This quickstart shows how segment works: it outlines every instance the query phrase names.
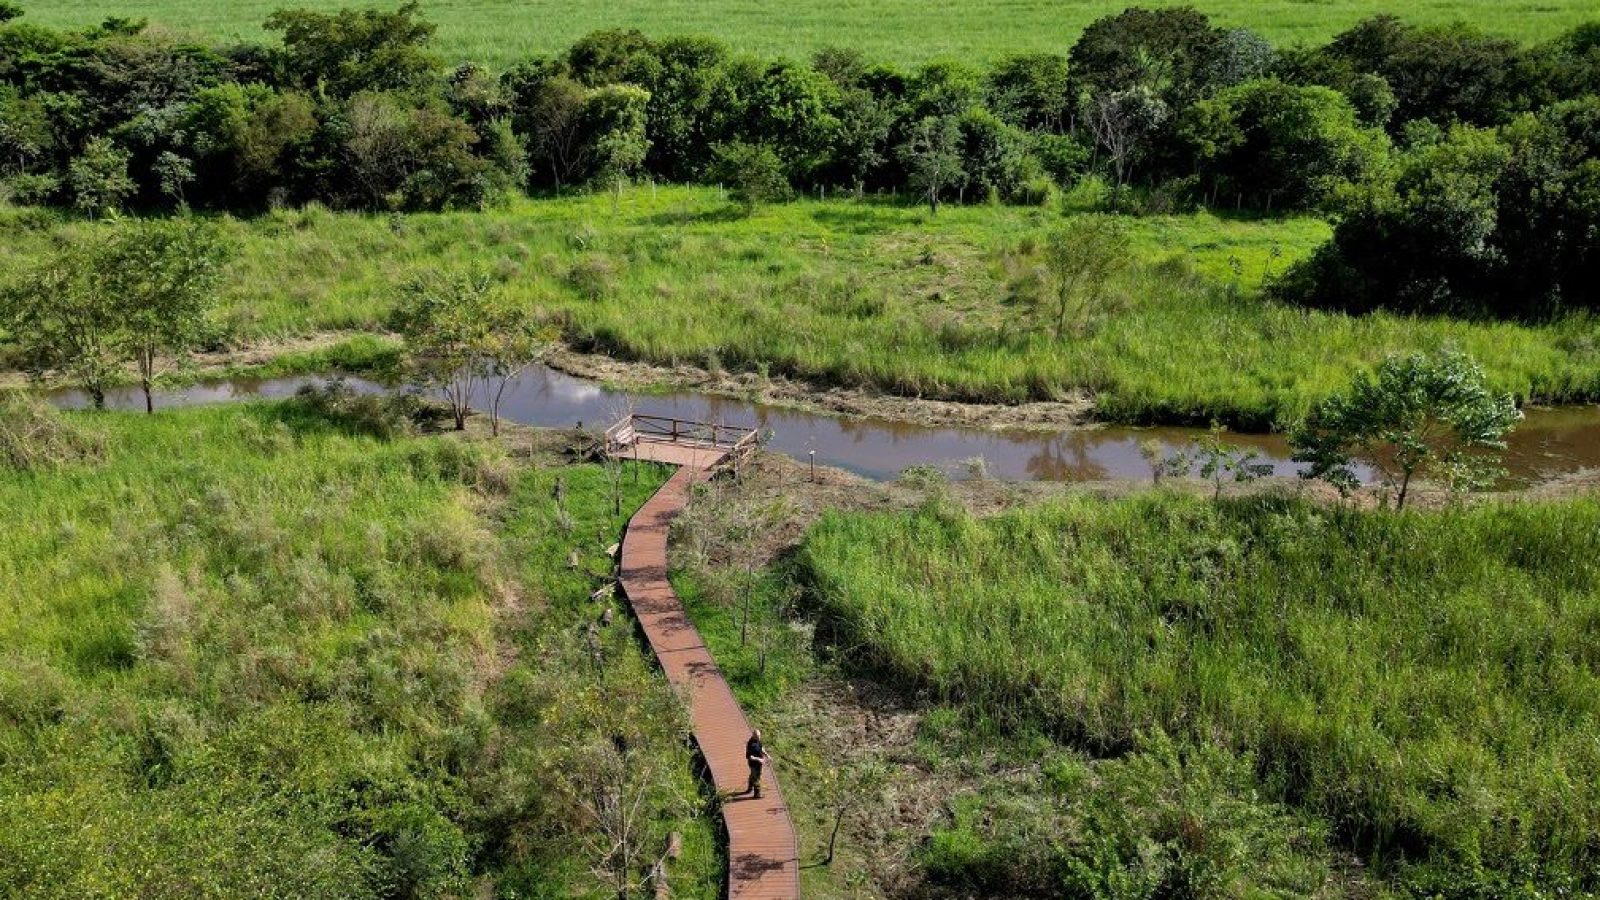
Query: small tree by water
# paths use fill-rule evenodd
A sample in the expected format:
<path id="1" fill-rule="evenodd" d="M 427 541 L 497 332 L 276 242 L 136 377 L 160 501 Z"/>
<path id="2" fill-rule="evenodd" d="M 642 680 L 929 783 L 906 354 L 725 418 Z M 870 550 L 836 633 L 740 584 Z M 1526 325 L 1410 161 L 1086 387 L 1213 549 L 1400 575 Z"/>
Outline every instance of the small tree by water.
<path id="1" fill-rule="evenodd" d="M 1111 280 L 1127 266 L 1131 256 L 1128 240 L 1121 226 L 1112 218 L 1104 216 L 1078 216 L 1049 234 L 1042 247 L 1042 288 L 1039 296 L 1040 310 L 1052 320 L 1055 340 L 1060 341 L 1070 332 L 1083 332 L 1099 314 L 1107 298 Z"/>
<path id="2" fill-rule="evenodd" d="M 1467 490 L 1485 488 L 1504 473 L 1498 457 L 1505 447 L 1505 437 L 1522 417 L 1511 396 L 1490 391 L 1483 370 L 1466 355 L 1452 350 L 1430 355 L 1391 356 L 1372 372 L 1357 378 L 1348 390 L 1325 399 L 1291 435 L 1295 461 L 1310 464 L 1303 477 L 1324 479 L 1346 494 L 1359 485 L 1354 463 L 1358 458 L 1377 470 L 1385 486 L 1395 492 L 1397 508 L 1404 508 L 1414 478 L 1431 474 L 1441 477 L 1452 489 Z"/>
<path id="3" fill-rule="evenodd" d="M 0 292 L 0 322 L 18 344 L 24 366 L 35 378 L 58 372 L 69 377 L 88 395 L 96 409 L 104 408 L 106 391 L 130 361 L 136 364 L 147 412 L 153 411 L 153 386 L 163 362 L 179 359 L 200 339 L 215 301 L 214 288 L 228 246 L 212 227 L 191 219 L 168 221 L 130 222 L 96 225 L 87 238 L 74 241 Z"/>
<path id="4" fill-rule="evenodd" d="M 464 430 L 474 391 L 488 376 L 485 355 L 494 336 L 490 315 L 496 289 L 487 274 L 433 272 L 417 276 L 404 285 L 393 322 L 404 337 L 410 365 L 422 379 L 439 389 L 450 406 L 456 431 Z"/>

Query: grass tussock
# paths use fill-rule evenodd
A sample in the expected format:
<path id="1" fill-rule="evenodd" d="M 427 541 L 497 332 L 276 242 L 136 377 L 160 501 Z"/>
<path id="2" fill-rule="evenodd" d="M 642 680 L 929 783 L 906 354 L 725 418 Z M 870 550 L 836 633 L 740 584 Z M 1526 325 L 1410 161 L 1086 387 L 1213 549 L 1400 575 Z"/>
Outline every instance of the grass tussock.
<path id="1" fill-rule="evenodd" d="M 27 392 L 19 390 L 0 390 L 0 471 L 34 472 L 54 469 L 74 463 L 97 460 L 104 455 L 104 440 L 93 429 L 69 421 L 50 405 Z"/>
<path id="2" fill-rule="evenodd" d="M 1532 887 L 1557 893 L 1600 889 L 1600 673 L 1600 507 L 1593 500 L 1543 505 L 1492 505 L 1427 513 L 1358 512 L 1269 497 L 1212 503 L 1159 493 L 1115 501 L 1077 499 L 982 520 L 933 506 L 907 514 L 829 516 L 807 537 L 801 569 L 829 624 L 860 659 L 955 702 L 974 704 L 1017 726 L 1039 726 L 1102 757 L 1141 751 L 1150 734 L 1164 734 L 1197 753 L 1214 748 L 1252 760 L 1258 789 L 1323 823 L 1337 842 L 1368 857 L 1375 870 L 1406 891 L 1482 897 Z"/>

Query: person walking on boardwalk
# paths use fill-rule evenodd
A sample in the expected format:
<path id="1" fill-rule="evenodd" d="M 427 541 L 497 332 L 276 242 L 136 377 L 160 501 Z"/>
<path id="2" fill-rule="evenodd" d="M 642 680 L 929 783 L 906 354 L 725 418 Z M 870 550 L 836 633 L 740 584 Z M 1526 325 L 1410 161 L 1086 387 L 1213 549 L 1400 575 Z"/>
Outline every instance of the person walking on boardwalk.
<path id="1" fill-rule="evenodd" d="M 749 767 L 750 775 L 746 793 L 752 795 L 756 800 L 761 798 L 761 779 L 764 766 L 771 763 L 770 757 L 765 750 L 761 738 L 761 733 L 759 729 L 754 729 L 747 743 L 746 748 L 746 756 Z"/>

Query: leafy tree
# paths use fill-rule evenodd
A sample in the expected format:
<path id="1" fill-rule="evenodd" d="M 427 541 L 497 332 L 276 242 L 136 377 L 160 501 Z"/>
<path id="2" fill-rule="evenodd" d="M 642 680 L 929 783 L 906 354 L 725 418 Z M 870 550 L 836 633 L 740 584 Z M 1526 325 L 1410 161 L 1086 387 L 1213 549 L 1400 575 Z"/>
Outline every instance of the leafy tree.
<path id="1" fill-rule="evenodd" d="M 0 173 L 12 174 L 25 172 L 53 151 L 56 143 L 49 112 L 40 98 L 24 96 L 11 86 L 0 84 Z"/>
<path id="2" fill-rule="evenodd" d="M 1044 290 L 1040 296 L 1042 311 L 1047 310 L 1052 321 L 1056 341 L 1062 341 L 1070 330 L 1081 330 L 1103 302 L 1112 279 L 1128 265 L 1132 253 L 1125 232 L 1113 218 L 1095 215 L 1075 217 L 1047 235 L 1042 248 Z"/>
<path id="3" fill-rule="evenodd" d="M 1481 290 L 1500 279 L 1504 260 L 1494 241 L 1498 220 L 1496 189 L 1510 158 L 1509 150 L 1492 131 L 1459 127 L 1438 144 L 1418 148 L 1401 158 L 1394 187 L 1375 187 L 1348 205 L 1331 239 L 1309 259 L 1293 267 L 1274 291 L 1282 296 L 1308 305 L 1362 312 L 1383 308 L 1434 314 L 1482 314 L 1486 298 Z"/>
<path id="4" fill-rule="evenodd" d="M 1489 391 L 1482 368 L 1460 352 L 1447 351 L 1428 356 L 1389 357 L 1372 372 L 1357 378 L 1349 390 L 1327 398 L 1290 434 L 1295 460 L 1309 465 L 1302 477 L 1324 479 L 1346 493 L 1360 484 L 1354 468 L 1356 458 L 1375 467 L 1387 487 L 1396 491 L 1396 508 L 1404 508 L 1413 478 L 1435 473 L 1443 477 L 1452 487 L 1470 489 L 1486 486 L 1502 474 L 1495 451 L 1504 450 L 1504 438 L 1522 416 L 1510 396 Z"/>
<path id="5" fill-rule="evenodd" d="M 1176 132 L 1202 175 L 1215 189 L 1264 199 L 1268 209 L 1276 205 L 1295 207 L 1311 206 L 1328 200 L 1341 188 L 1371 176 L 1382 159 L 1388 140 L 1380 133 L 1361 129 L 1349 101 L 1335 91 L 1320 87 L 1296 87 L 1272 79 L 1250 82 L 1224 91 L 1183 111 Z"/>
<path id="6" fill-rule="evenodd" d="M 429 272 L 413 277 L 403 285 L 392 323 L 404 337 L 411 365 L 424 380 L 439 389 L 449 404 L 456 430 L 464 430 L 473 400 L 489 375 L 488 353 L 493 344 L 497 291 L 489 275 L 461 272 Z"/>
<path id="7" fill-rule="evenodd" d="M 593 87 L 621 83 L 629 83 L 641 86 L 652 83 L 659 63 L 654 42 L 637 29 L 608 29 L 589 33 L 573 43 L 566 55 L 566 63 L 573 76 L 586 86 Z"/>
<path id="8" fill-rule="evenodd" d="M 721 182 L 732 185 L 731 196 L 743 209 L 747 216 L 753 214 L 760 205 L 787 199 L 793 191 L 784 173 L 782 161 L 772 147 L 761 144 L 749 144 L 741 142 L 717 147 L 717 161 L 712 174 Z"/>
<path id="9" fill-rule="evenodd" d="M 1210 57 L 1218 45 L 1218 34 L 1205 15 L 1189 7 L 1173 7 L 1154 10 L 1134 7 L 1090 23 L 1070 52 L 1070 68 L 1080 93 L 1098 96 L 1111 96 L 1134 90 L 1144 91 L 1170 105 L 1180 108 L 1202 92 L 1205 74 L 1211 69 Z"/>
<path id="10" fill-rule="evenodd" d="M 529 307 L 498 298 L 487 312 L 488 330 L 481 350 L 484 381 L 488 400 L 492 435 L 498 436 L 500 432 L 502 403 L 509 388 L 527 368 L 546 356 L 557 336 L 540 325 Z"/>
<path id="11" fill-rule="evenodd" d="M 687 181 L 700 179 L 714 160 L 713 148 L 731 136 L 726 127 L 725 110 L 745 106 L 729 73 L 732 57 L 726 45 L 714 38 L 685 36 L 664 39 L 653 48 L 659 67 L 647 88 L 651 91 L 647 128 L 651 143 L 647 166 L 668 178 Z"/>
<path id="12" fill-rule="evenodd" d="M 973 109 L 960 117 L 963 166 L 968 175 L 967 183 L 997 198 L 1011 198 L 1021 194 L 1030 171 L 1037 171 L 1037 165 L 1030 165 L 1027 136 L 986 109 Z"/>
<path id="13" fill-rule="evenodd" d="M 970 65 L 951 61 L 939 61 L 927 64 L 916 70 L 905 83 L 905 101 L 909 108 L 909 116 L 913 122 L 929 117 L 947 117 L 958 116 L 983 103 L 985 86 L 982 74 Z"/>
<path id="14" fill-rule="evenodd" d="M 1277 59 L 1277 52 L 1266 39 L 1249 29 L 1238 28 L 1220 31 L 1204 58 L 1199 73 L 1201 82 L 1214 91 L 1265 77 L 1271 72 Z"/>
<path id="15" fill-rule="evenodd" d="M 587 98 L 587 88 L 564 74 L 538 78 L 535 84 L 520 88 L 513 102 L 513 125 L 519 133 L 526 136 L 535 166 L 548 171 L 553 185 L 559 191 L 564 184 L 574 182 L 581 177 L 593 148 L 585 127 L 583 111 Z"/>
<path id="16" fill-rule="evenodd" d="M 1466 123 L 1485 125 L 1503 123 L 1519 104 L 1510 87 L 1520 51 L 1514 42 L 1490 37 L 1465 24 L 1423 27 L 1406 24 L 1393 15 L 1381 15 L 1363 21 L 1337 36 L 1321 53 L 1350 73 L 1371 73 L 1382 77 L 1395 94 L 1395 125 L 1419 118 L 1430 118 L 1443 124 Z"/>
<path id="17" fill-rule="evenodd" d="M 831 155 L 834 163 L 854 186 L 858 197 L 862 195 L 868 178 L 888 161 L 888 144 L 895 121 L 895 111 L 889 102 L 862 88 L 849 88 L 844 91 L 836 102 L 833 114 L 835 125 Z"/>
<path id="18" fill-rule="evenodd" d="M 241 85 L 229 83 L 201 90 L 186 108 L 181 129 L 190 135 L 196 181 L 205 195 L 201 203 L 260 205 L 272 194 L 291 195 L 302 190 L 301 173 L 312 154 L 312 148 L 319 126 L 312 100 L 302 93 L 280 93 L 262 84 Z"/>
<path id="19" fill-rule="evenodd" d="M 612 190 L 614 207 L 619 203 L 623 185 L 644 163 L 650 144 L 646 134 L 646 110 L 651 95 L 644 89 L 625 84 L 605 86 L 592 90 L 586 100 L 583 113 L 586 125 L 593 138 L 594 173 L 597 179 Z"/>
<path id="20" fill-rule="evenodd" d="M 988 74 L 988 94 L 992 111 L 1011 125 L 1024 129 L 1054 133 L 1063 130 L 1072 107 L 1072 93 L 1067 59 L 1057 54 L 1032 53 L 1010 56 L 1000 61 Z"/>
<path id="21" fill-rule="evenodd" d="M 816 167 L 832 136 L 834 121 L 830 111 L 839 91 L 832 82 L 812 69 L 787 62 L 777 62 L 751 74 L 756 76 L 745 84 L 736 86 L 745 107 L 738 131 L 740 139 L 772 146 L 791 173 L 803 174 Z"/>
<path id="22" fill-rule="evenodd" d="M 230 250 L 215 228 L 197 220 L 183 219 L 120 223 L 102 226 L 88 239 L 71 244 L 5 292 L 1 320 L 22 346 L 27 368 L 37 376 L 52 370 L 70 373 L 99 409 L 104 407 L 105 391 L 126 361 L 135 362 L 148 413 L 153 411 L 153 386 L 163 359 L 182 356 L 200 338 L 215 300 L 213 292 L 219 269 Z"/>
<path id="23" fill-rule="evenodd" d="M 106 290 L 95 248 L 87 242 L 74 242 L 0 293 L 0 320 L 19 347 L 24 368 L 36 378 L 56 370 L 67 374 L 90 398 L 95 409 L 105 409 L 105 390 L 114 380 L 124 359 L 121 340 L 125 321 L 120 299 Z"/>
<path id="24" fill-rule="evenodd" d="M 67 183 L 75 206 L 91 216 L 101 216 L 117 212 L 126 200 L 134 194 L 137 187 L 128 173 L 130 154 L 117 146 L 108 138 L 101 137 L 91 140 L 79 157 L 73 160 L 68 170 Z"/>
<path id="25" fill-rule="evenodd" d="M 937 117 L 929 116 L 918 121 L 909 130 L 909 135 L 899 150 L 900 160 L 907 170 L 910 185 L 924 196 L 929 204 L 930 212 L 936 214 L 942 195 L 948 190 L 965 184 L 968 177 L 961 152 L 961 131 L 959 119 L 953 116 Z"/>
<path id="26" fill-rule="evenodd" d="M 1556 102 L 1600 94 L 1600 21 L 1581 24 L 1557 38 L 1523 54 L 1513 79 L 1516 89 L 1527 98 L 1529 106 L 1540 107 Z"/>
<path id="27" fill-rule="evenodd" d="M 487 163 L 472 151 L 479 138 L 467 124 L 434 106 L 411 107 L 398 95 L 365 93 L 354 96 L 344 111 L 344 160 L 349 180 L 342 193 L 350 204 L 361 208 L 398 210 L 437 209 L 478 202 L 483 196 Z"/>
<path id="28" fill-rule="evenodd" d="M 1111 163 L 1116 189 L 1115 202 L 1119 204 L 1122 191 L 1131 178 L 1134 166 L 1147 151 L 1152 137 L 1169 119 L 1169 107 L 1150 88 L 1142 86 L 1122 91 L 1100 93 L 1087 98 L 1084 116 L 1099 148 L 1105 151 Z"/>
<path id="29" fill-rule="evenodd" d="M 215 302 L 214 289 L 230 249 L 215 228 L 197 219 L 147 221 L 119 227 L 94 255 L 99 290 L 114 299 L 122 314 L 116 342 L 136 363 L 147 412 L 153 412 L 153 386 L 162 357 L 177 358 L 189 350 L 202 335 Z"/>
<path id="30" fill-rule="evenodd" d="M 23 8 L 17 3 L 7 0 L 0 0 L 0 24 L 12 21 L 22 16 L 24 12 Z"/>
<path id="31" fill-rule="evenodd" d="M 310 91 L 324 91 L 340 99 L 365 91 L 408 90 L 423 87 L 438 74 L 442 63 L 427 48 L 436 27 L 420 17 L 420 5 L 412 0 L 391 12 L 378 9 L 342 9 L 332 14 L 305 9 L 287 9 L 274 12 L 264 23 L 265 30 L 282 33 L 283 47 L 278 60 L 284 84 Z"/>
<path id="32" fill-rule="evenodd" d="M 853 47 L 827 46 L 814 51 L 811 61 L 811 67 L 831 81 L 842 90 L 859 87 L 868 69 L 868 64 L 864 55 L 859 49 Z"/>
<path id="33" fill-rule="evenodd" d="M 185 188 L 195 180 L 194 166 L 191 161 L 175 152 L 168 150 L 161 153 L 153 167 L 153 173 L 157 176 L 162 193 L 177 205 L 183 205 Z"/>
<path id="34" fill-rule="evenodd" d="M 456 67 L 446 79 L 445 98 L 452 111 L 479 131 L 486 126 L 505 117 L 509 112 L 507 99 L 498 80 L 492 77 L 483 66 L 473 63 L 464 63 Z"/>
<path id="35" fill-rule="evenodd" d="M 1600 311 L 1600 178 L 1600 96 L 1592 96 L 1551 105 L 1538 114 L 1522 116 L 1501 130 L 1500 136 L 1509 151 L 1509 162 L 1497 181 L 1493 242 L 1503 259 L 1503 281 L 1491 286 L 1494 311 L 1503 315 L 1549 315 L 1575 306 Z"/>

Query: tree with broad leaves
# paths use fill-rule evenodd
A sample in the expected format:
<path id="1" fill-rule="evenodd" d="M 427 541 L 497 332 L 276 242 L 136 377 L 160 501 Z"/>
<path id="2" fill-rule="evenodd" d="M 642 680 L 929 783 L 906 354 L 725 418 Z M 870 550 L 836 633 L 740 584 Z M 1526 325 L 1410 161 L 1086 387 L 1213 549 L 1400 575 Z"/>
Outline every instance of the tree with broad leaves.
<path id="1" fill-rule="evenodd" d="M 110 301 L 122 310 L 119 343 L 136 364 L 147 413 L 153 412 L 153 387 L 163 359 L 176 359 L 188 352 L 203 335 L 216 300 L 215 289 L 230 248 L 215 227 L 195 218 L 155 220 L 122 226 L 97 252 L 96 276 Z"/>
<path id="2" fill-rule="evenodd" d="M 96 137 L 88 142 L 83 151 L 68 167 L 67 182 L 75 206 L 92 217 L 100 217 L 115 213 L 121 209 L 124 202 L 136 192 L 137 186 L 128 173 L 131 155 L 108 138 Z"/>
<path id="3" fill-rule="evenodd" d="M 136 364 L 147 412 L 153 412 L 153 387 L 163 361 L 183 356 L 202 335 L 215 300 L 214 288 L 229 247 L 212 226 L 198 220 L 181 219 L 99 225 L 91 239 L 72 243 L 0 295 L 0 319 L 18 340 L 27 369 L 38 377 L 52 370 L 67 373 L 87 392 L 95 408 L 104 408 L 106 390 L 129 360 Z"/>
<path id="4" fill-rule="evenodd" d="M 911 126 L 909 138 L 900 147 L 900 156 L 908 171 L 911 184 L 925 196 L 931 213 L 936 215 L 942 194 L 947 190 L 964 184 L 968 177 L 961 152 L 961 132 L 958 118 L 954 116 L 928 116 Z"/>
<path id="5" fill-rule="evenodd" d="M 101 289 L 101 281 L 95 277 L 94 248 L 84 243 L 73 243 L 7 287 L 0 297 L 0 321 L 18 344 L 26 370 L 37 379 L 52 371 L 67 374 L 90 399 L 94 409 L 104 409 L 106 392 L 123 363 L 120 346 L 121 312 L 114 298 Z"/>
<path id="6" fill-rule="evenodd" d="M 1375 467 L 1387 488 L 1396 491 L 1396 508 L 1404 508 L 1413 479 L 1437 473 L 1454 489 L 1481 489 L 1503 474 L 1497 455 L 1505 449 L 1505 437 L 1522 415 L 1509 395 L 1491 392 L 1481 368 L 1462 352 L 1449 350 L 1431 355 L 1390 356 L 1374 372 L 1358 377 L 1348 391 L 1327 398 L 1290 434 L 1295 460 L 1309 465 L 1301 477 L 1324 479 L 1346 494 L 1360 484 L 1354 468 L 1356 458 Z"/>
<path id="7" fill-rule="evenodd" d="M 463 431 L 475 391 L 488 380 L 486 353 L 494 337 L 493 315 L 497 289 L 488 275 L 463 272 L 431 272 L 415 276 L 405 284 L 394 318 L 395 328 L 404 336 L 411 365 L 424 380 L 438 388 L 450 405 L 456 431 Z"/>
<path id="8" fill-rule="evenodd" d="M 1169 106 L 1153 91 L 1143 86 L 1125 90 L 1095 94 L 1087 98 L 1084 116 L 1098 148 L 1106 151 L 1115 181 L 1114 206 L 1120 203 L 1122 191 L 1131 179 L 1134 165 L 1144 153 L 1152 137 L 1169 117 Z"/>

